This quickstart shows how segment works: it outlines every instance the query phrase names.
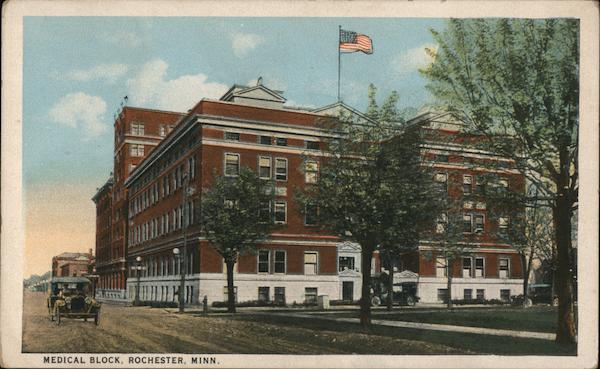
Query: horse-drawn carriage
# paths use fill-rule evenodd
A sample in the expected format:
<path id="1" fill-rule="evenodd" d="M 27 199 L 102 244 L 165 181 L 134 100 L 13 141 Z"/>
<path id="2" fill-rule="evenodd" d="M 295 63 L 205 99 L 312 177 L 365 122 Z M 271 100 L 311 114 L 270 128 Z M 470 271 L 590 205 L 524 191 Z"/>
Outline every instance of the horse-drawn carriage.
<path id="1" fill-rule="evenodd" d="M 61 319 L 66 318 L 83 319 L 86 321 L 93 318 L 94 323 L 98 326 L 101 305 L 94 298 L 90 293 L 92 289 L 91 282 L 89 279 L 82 277 L 53 277 L 50 284 L 50 294 L 47 300 L 48 313 L 52 321 L 56 321 L 57 325 L 60 325 Z"/>

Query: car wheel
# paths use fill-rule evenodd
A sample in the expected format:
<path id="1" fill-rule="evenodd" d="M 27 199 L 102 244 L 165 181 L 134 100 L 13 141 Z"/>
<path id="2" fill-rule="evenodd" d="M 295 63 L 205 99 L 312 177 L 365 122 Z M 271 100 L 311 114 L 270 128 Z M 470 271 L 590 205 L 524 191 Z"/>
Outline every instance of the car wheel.
<path id="1" fill-rule="evenodd" d="M 552 306 L 557 306 L 559 305 L 559 301 L 558 297 L 555 297 L 552 301 Z"/>
<path id="2" fill-rule="evenodd" d="M 374 306 L 379 306 L 381 303 L 381 299 L 377 296 L 373 296 L 371 299 L 371 305 Z"/>
<path id="3" fill-rule="evenodd" d="M 406 302 L 408 306 L 414 306 L 416 303 L 416 299 L 414 297 L 409 295 L 408 297 L 407 295 Z"/>

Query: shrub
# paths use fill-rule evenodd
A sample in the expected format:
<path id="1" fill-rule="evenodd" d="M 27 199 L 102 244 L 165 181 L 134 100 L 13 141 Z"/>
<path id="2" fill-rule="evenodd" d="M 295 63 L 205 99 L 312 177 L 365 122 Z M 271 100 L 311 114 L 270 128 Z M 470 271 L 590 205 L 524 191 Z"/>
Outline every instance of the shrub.
<path id="1" fill-rule="evenodd" d="M 453 299 L 452 302 L 455 305 L 502 305 L 506 303 L 507 302 L 497 299 L 491 299 L 487 300 L 483 299 Z"/>
<path id="2" fill-rule="evenodd" d="M 273 301 L 251 300 L 250 301 L 238 302 L 234 305 L 237 307 L 266 307 L 283 306 L 287 306 L 282 303 L 277 303 Z M 212 307 L 227 307 L 229 302 L 225 301 L 216 301 L 212 303 Z"/>

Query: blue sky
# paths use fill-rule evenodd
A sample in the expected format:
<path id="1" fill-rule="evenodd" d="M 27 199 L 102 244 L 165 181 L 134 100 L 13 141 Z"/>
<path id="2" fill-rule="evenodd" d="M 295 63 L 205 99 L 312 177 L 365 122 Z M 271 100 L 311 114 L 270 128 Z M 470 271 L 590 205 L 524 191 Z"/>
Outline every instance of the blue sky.
<path id="1" fill-rule="evenodd" d="M 412 106 L 418 108 L 429 101 L 424 80 L 417 71 L 429 61 L 423 48 L 434 47 L 429 28 L 443 29 L 445 21 L 438 19 L 324 18 L 88 17 L 26 17 L 24 22 L 23 171 L 28 212 L 37 214 L 26 226 L 40 231 L 34 239 L 45 239 L 43 224 L 49 224 L 42 214 L 41 207 L 58 214 L 56 223 L 68 228 L 69 221 L 80 222 L 87 236 L 70 237 L 79 240 L 76 245 L 63 240 L 63 247 L 75 251 L 94 247 L 94 207 L 90 199 L 112 170 L 113 118 L 123 96 L 129 95 L 129 105 L 169 110 L 185 111 L 203 97 L 217 98 L 233 83 L 246 84 L 262 76 L 266 86 L 283 90 L 289 104 L 316 107 L 334 103 L 337 97 L 337 58 L 338 26 L 371 36 L 374 44 L 373 55 L 358 53 L 342 55 L 342 100 L 361 110 L 365 108 L 368 83 L 378 86 L 380 99 L 396 89 L 400 95 L 399 107 Z M 31 202 L 32 197 L 46 203 Z M 57 235 L 56 248 L 62 243 Z M 71 201 L 63 207 L 65 198 Z"/>

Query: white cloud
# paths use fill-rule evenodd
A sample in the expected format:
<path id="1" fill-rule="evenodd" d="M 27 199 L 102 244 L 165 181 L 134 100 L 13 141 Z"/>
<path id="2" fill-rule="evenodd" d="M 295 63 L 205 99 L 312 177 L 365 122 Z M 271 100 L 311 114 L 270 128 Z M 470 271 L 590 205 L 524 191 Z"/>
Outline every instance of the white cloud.
<path id="1" fill-rule="evenodd" d="M 69 79 L 82 82 L 94 80 L 105 80 L 112 83 L 116 82 L 118 78 L 126 74 L 129 68 L 127 65 L 114 63 L 112 64 L 101 64 L 89 69 L 80 69 L 69 72 L 66 76 Z"/>
<path id="2" fill-rule="evenodd" d="M 429 43 L 426 43 L 415 48 L 407 50 L 407 51 L 394 57 L 392 63 L 395 70 L 402 75 L 415 72 L 420 68 L 426 67 L 433 62 L 432 56 L 427 53 L 425 49 L 437 50 L 437 45 Z"/>
<path id="3" fill-rule="evenodd" d="M 245 57 L 249 52 L 253 50 L 259 45 L 266 40 L 261 36 L 256 34 L 251 34 L 237 33 L 232 35 L 232 46 L 234 54 L 239 58 Z"/>
<path id="4" fill-rule="evenodd" d="M 207 82 L 208 78 L 205 74 L 184 75 L 171 80 L 167 79 L 167 75 L 168 64 L 164 61 L 160 59 L 155 59 L 143 65 L 136 76 L 128 80 L 127 84 L 129 92 L 128 96 L 133 105 L 144 106 L 159 109 L 178 111 L 184 112 L 193 107 L 193 105 L 203 98 L 218 98 L 227 90 L 227 86 L 223 84 L 214 82 Z"/>
<path id="5" fill-rule="evenodd" d="M 136 47 L 141 44 L 142 40 L 136 33 L 119 30 L 111 30 L 110 32 L 99 33 L 97 37 L 101 40 L 106 42 L 124 47 Z"/>
<path id="6" fill-rule="evenodd" d="M 83 128 L 87 137 L 96 137 L 103 133 L 107 127 L 105 123 L 104 115 L 106 112 L 107 104 L 101 97 L 88 95 L 82 92 L 75 92 L 67 95 L 61 98 L 51 109 L 49 113 L 51 119 L 56 122 L 74 128 L 80 127 Z"/>

